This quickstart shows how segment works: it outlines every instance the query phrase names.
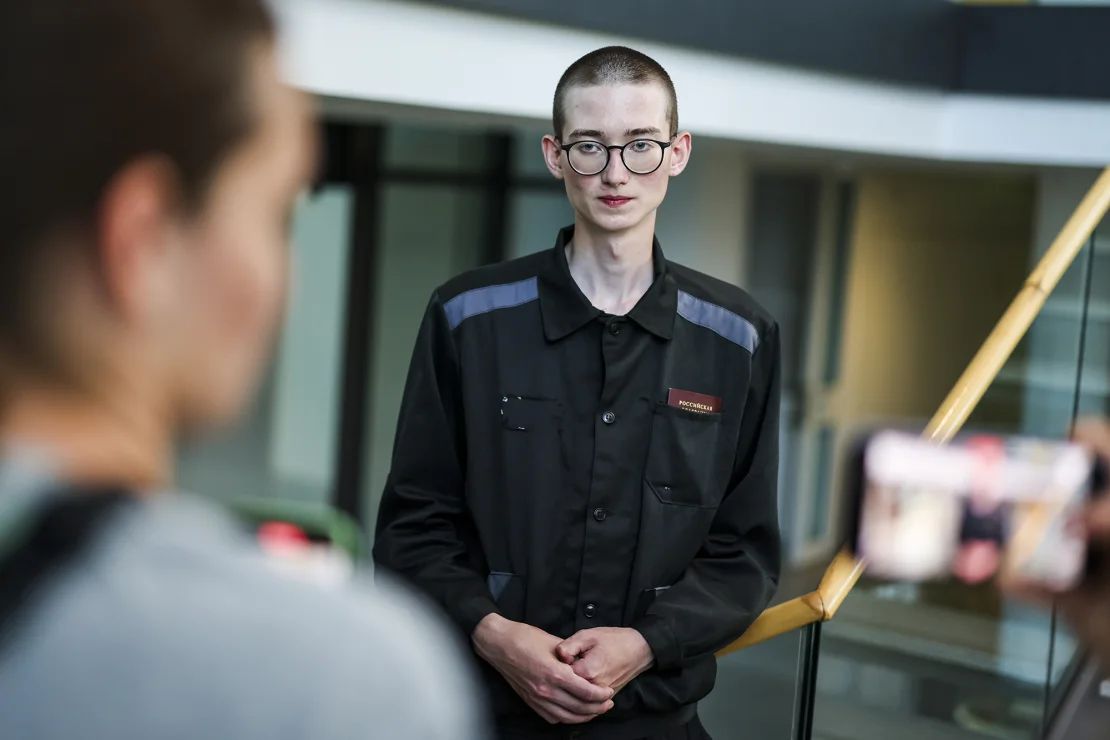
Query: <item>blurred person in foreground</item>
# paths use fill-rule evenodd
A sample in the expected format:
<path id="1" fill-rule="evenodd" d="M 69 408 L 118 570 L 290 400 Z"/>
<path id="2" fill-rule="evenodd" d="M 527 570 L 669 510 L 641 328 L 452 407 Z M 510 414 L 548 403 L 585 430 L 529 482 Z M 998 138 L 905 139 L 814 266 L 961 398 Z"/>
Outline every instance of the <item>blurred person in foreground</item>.
<path id="1" fill-rule="evenodd" d="M 375 558 L 436 597 L 475 646 L 492 697 L 500 738 L 695 739 L 709 737 L 697 715 L 697 703 L 712 690 L 716 676 L 715 651 L 740 635 L 764 609 L 776 587 L 780 565 L 777 514 L 779 341 L 776 321 L 740 288 L 667 260 L 655 235 L 657 209 L 689 160 L 693 137 L 679 128 L 677 96 L 669 75 L 654 59 L 627 47 L 607 47 L 587 54 L 569 66 L 554 90 L 552 132 L 541 140 L 546 166 L 563 183 L 575 217 L 547 251 L 463 274 L 440 287 L 431 298 L 414 352 L 378 522 Z"/>
<path id="2" fill-rule="evenodd" d="M 1093 569 L 1078 587 L 1064 594 L 1055 594 L 1016 583 L 1007 584 L 1007 590 L 1012 594 L 1049 605 L 1055 602 L 1082 642 L 1093 651 L 1106 669 L 1110 669 L 1110 566 L 1110 490 L 1097 491 L 1094 500 L 1088 508 L 1081 523 L 1088 533 L 1093 554 Z M 1077 425 L 1073 436 L 1076 441 L 1087 446 L 1101 459 L 1104 465 L 1110 466 L 1110 422 L 1087 419 Z"/>
<path id="3" fill-rule="evenodd" d="M 478 712 L 455 646 L 438 623 L 401 592 L 385 587 L 376 594 L 291 581 L 281 576 L 220 512 L 185 496 L 171 495 L 175 438 L 236 418 L 255 385 L 283 304 L 289 211 L 314 170 L 314 130 L 307 100 L 279 81 L 271 18 L 261 0 L 33 0 L 0 7 L 0 159 L 7 188 L 0 199 L 0 738 L 368 738 L 450 740 L 481 738 Z"/>

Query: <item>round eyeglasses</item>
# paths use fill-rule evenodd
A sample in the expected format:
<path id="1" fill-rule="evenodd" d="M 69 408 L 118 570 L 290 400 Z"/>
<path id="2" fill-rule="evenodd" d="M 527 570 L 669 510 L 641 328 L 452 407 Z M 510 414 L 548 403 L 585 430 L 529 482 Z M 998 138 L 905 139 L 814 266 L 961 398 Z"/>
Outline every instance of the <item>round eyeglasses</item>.
<path id="1" fill-rule="evenodd" d="M 567 153 L 568 162 L 574 171 L 583 176 L 597 175 L 605 170 L 609 163 L 612 149 L 619 150 L 622 162 L 627 169 L 634 174 L 643 175 L 651 174 L 661 166 L 665 150 L 673 141 L 661 141 L 650 139 L 637 139 L 622 145 L 606 145 L 601 142 L 590 140 L 584 140 L 561 146 L 562 150 Z"/>

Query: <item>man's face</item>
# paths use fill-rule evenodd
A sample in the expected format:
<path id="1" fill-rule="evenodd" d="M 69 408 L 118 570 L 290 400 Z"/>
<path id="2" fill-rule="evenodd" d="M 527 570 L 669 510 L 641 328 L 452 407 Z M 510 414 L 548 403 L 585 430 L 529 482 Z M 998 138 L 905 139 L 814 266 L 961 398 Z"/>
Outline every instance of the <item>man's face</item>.
<path id="1" fill-rule="evenodd" d="M 691 146 L 690 135 L 684 132 L 672 139 L 670 133 L 668 94 L 660 83 L 645 83 L 571 87 L 566 93 L 564 100 L 565 125 L 560 139 L 550 136 L 544 137 L 544 152 L 547 165 L 554 176 L 565 181 L 568 197 L 579 220 L 602 232 L 621 233 L 636 227 L 653 216 L 666 195 L 669 178 L 682 172 L 688 160 Z M 660 166 L 650 174 L 635 174 L 626 167 L 617 149 L 611 150 L 608 165 L 599 174 L 585 175 L 575 171 L 561 147 L 583 141 L 596 141 L 606 146 L 623 145 L 639 138 L 672 143 L 664 149 Z M 633 162 L 633 151 L 627 150 L 628 162 Z"/>
<path id="2" fill-rule="evenodd" d="M 288 228 L 295 199 L 309 181 L 315 165 L 315 132 L 307 99 L 279 80 L 275 56 L 269 48 L 258 52 L 250 69 L 250 89 L 257 122 L 254 132 L 230 152 L 214 177 L 201 212 L 188 225 L 188 238 L 177 273 L 183 301 L 177 314 L 183 317 L 173 331 L 178 364 L 184 371 L 179 388 L 189 425 L 204 425 L 232 418 L 248 399 L 266 357 L 284 305 L 287 274 Z"/>

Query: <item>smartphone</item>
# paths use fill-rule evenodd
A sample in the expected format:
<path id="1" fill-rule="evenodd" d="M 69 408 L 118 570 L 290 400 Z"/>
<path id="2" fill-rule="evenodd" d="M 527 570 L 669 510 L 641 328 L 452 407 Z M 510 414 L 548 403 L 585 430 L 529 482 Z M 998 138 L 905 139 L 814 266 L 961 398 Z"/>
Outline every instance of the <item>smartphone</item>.
<path id="1" fill-rule="evenodd" d="M 1081 446 L 1068 442 L 990 435 L 968 435 L 942 446 L 905 432 L 886 430 L 869 435 L 856 449 L 848 471 L 849 498 L 853 504 L 849 540 L 856 553 L 868 562 L 868 574 L 890 579 L 916 581 L 953 577 L 971 585 L 998 577 L 1060 591 L 1074 587 L 1083 576 L 1088 560 L 1086 539 L 1076 520 L 1096 485 L 1098 473 L 1094 456 Z"/>

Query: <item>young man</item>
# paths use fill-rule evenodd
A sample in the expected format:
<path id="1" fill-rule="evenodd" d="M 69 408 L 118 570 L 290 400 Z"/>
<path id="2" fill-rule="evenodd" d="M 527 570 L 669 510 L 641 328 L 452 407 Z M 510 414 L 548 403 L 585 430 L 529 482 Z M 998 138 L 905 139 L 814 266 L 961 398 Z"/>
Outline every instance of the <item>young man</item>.
<path id="1" fill-rule="evenodd" d="M 741 634 L 771 599 L 780 569 L 776 498 L 780 344 L 776 324 L 747 294 L 733 286 L 667 261 L 654 237 L 656 214 L 671 177 L 681 174 L 690 159 L 691 134 L 678 131 L 675 89 L 663 67 L 635 50 L 613 47 L 594 51 L 571 65 L 556 87 L 553 134 L 542 139 L 546 165 L 566 186 L 576 223 L 560 232 L 551 251 L 464 274 L 434 292 L 420 331 L 401 411 L 393 462 L 379 517 L 375 558 L 432 594 L 470 637 L 485 670 L 502 737 L 665 738 L 705 737 L 695 706 L 714 687 L 716 650 Z"/>

